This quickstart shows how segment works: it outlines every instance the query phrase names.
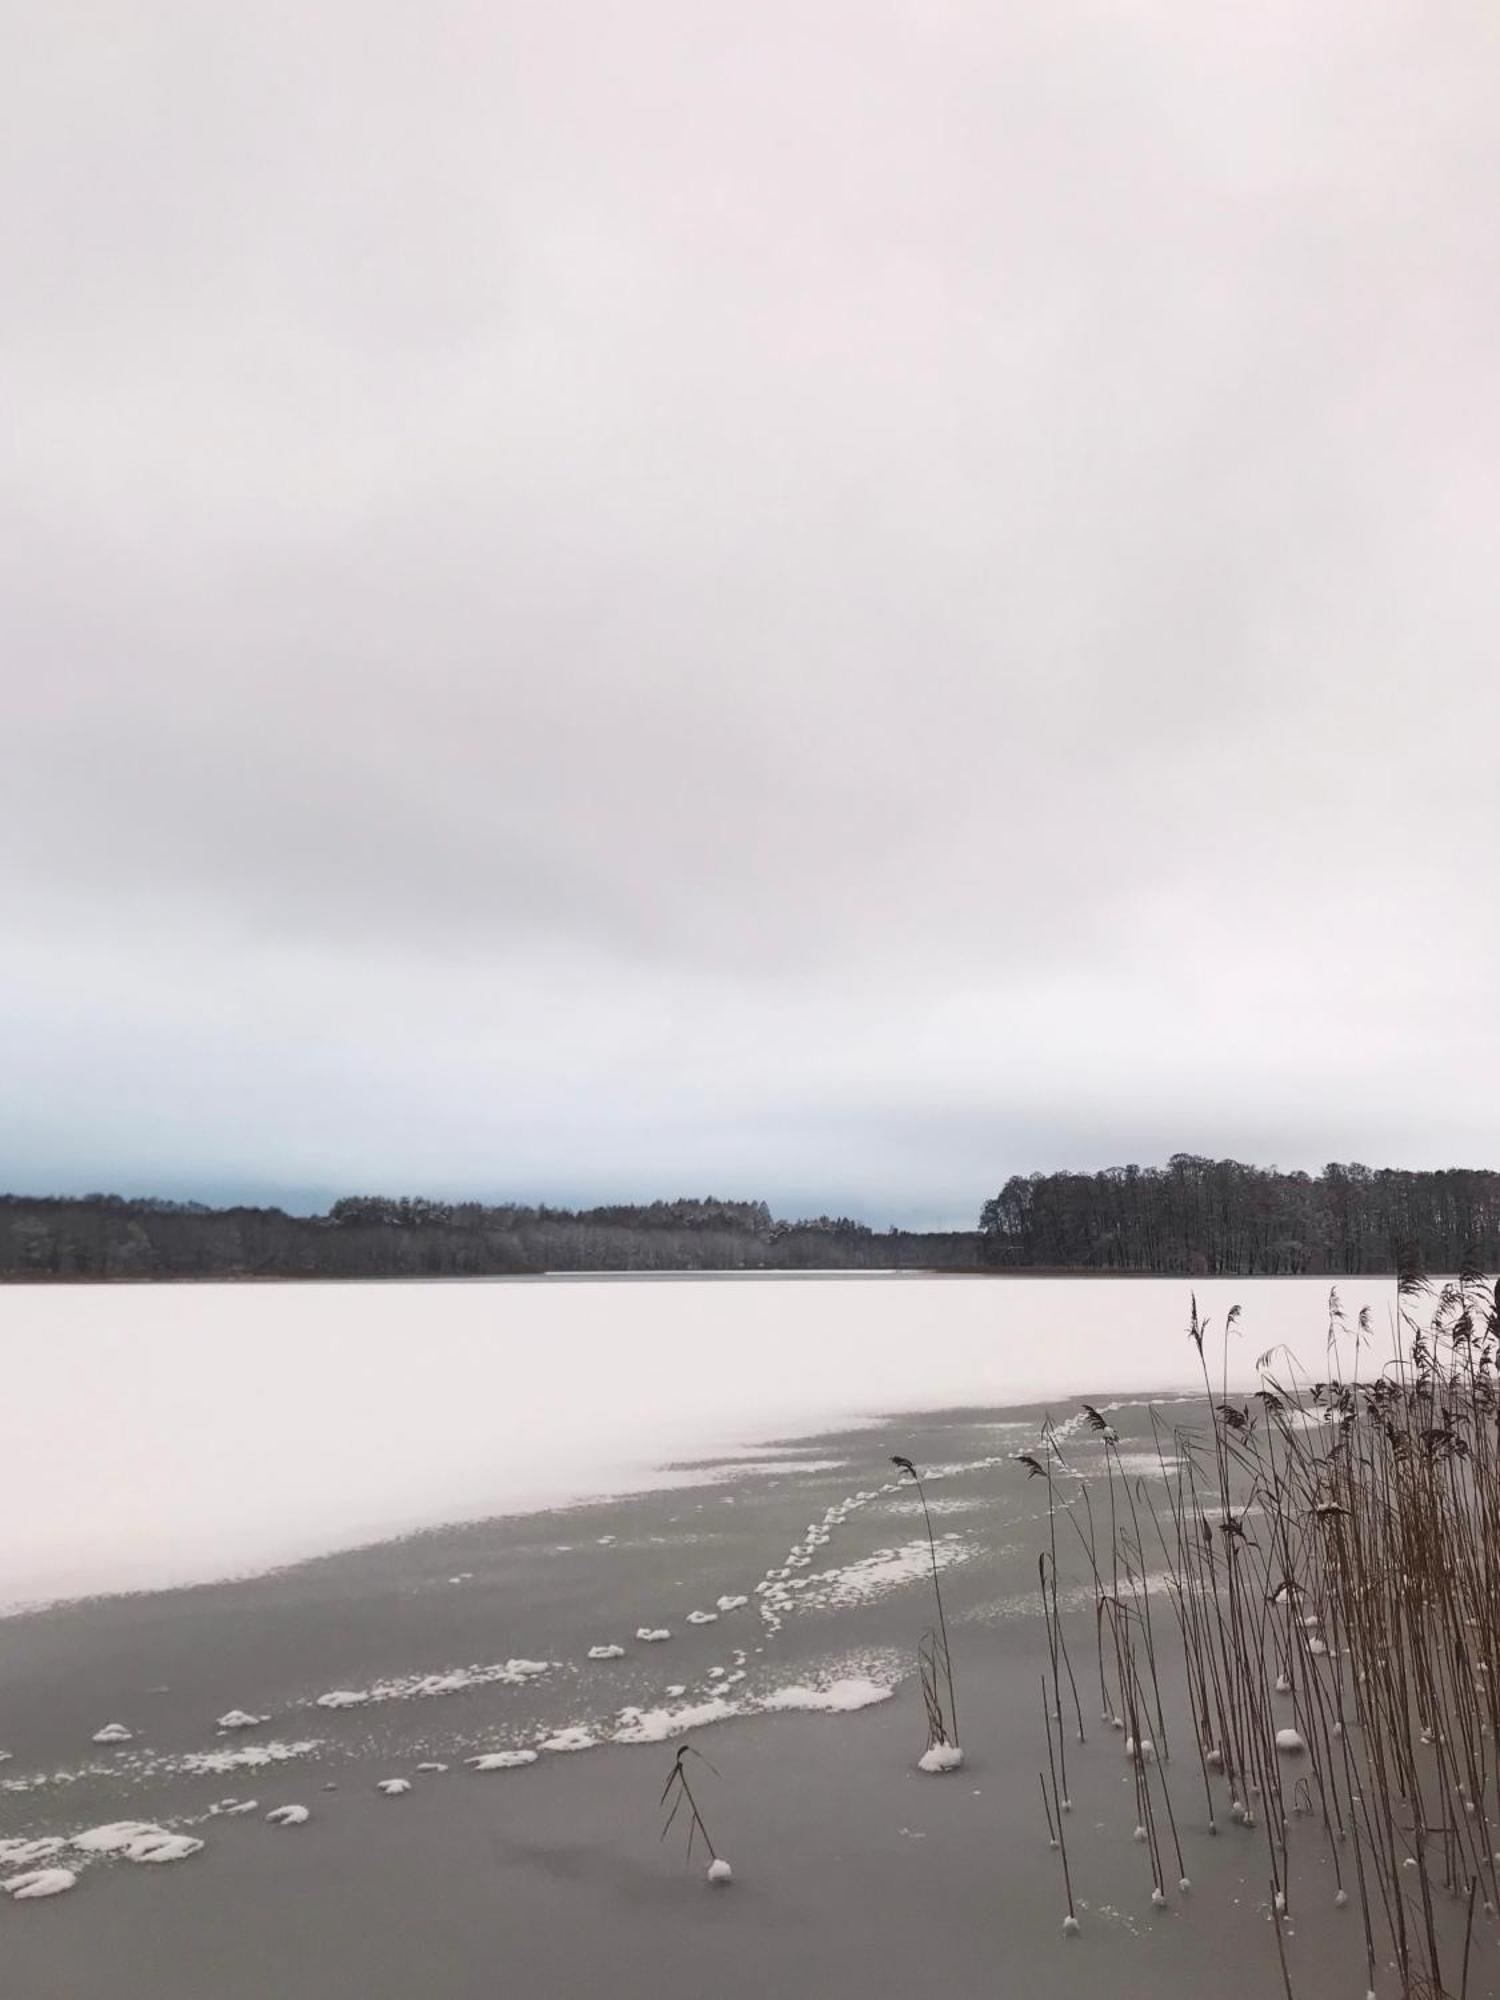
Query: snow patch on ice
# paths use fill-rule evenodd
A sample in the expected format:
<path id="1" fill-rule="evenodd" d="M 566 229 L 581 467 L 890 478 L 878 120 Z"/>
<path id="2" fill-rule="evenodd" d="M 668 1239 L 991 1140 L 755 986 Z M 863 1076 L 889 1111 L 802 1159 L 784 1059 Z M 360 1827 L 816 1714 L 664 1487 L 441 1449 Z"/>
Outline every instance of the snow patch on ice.
<path id="1" fill-rule="evenodd" d="M 177 1758 L 160 1760 L 151 1767 L 156 1770 L 180 1772 L 191 1775 L 224 1774 L 243 1769 L 258 1769 L 288 1761 L 315 1753 L 323 1747 L 322 1739 L 307 1739 L 291 1742 L 275 1741 L 245 1746 L 239 1749 L 189 1753 Z"/>
<path id="2" fill-rule="evenodd" d="M 95 1743 L 102 1744 L 124 1743 L 133 1740 L 133 1732 L 120 1723 L 110 1723 L 95 1732 L 92 1739 Z"/>
<path id="3" fill-rule="evenodd" d="M 625 1650 L 623 1646 L 611 1643 L 590 1647 L 587 1657 L 592 1661 L 605 1661 L 624 1657 Z"/>
<path id="4" fill-rule="evenodd" d="M 538 1752 L 528 1749 L 518 1749 L 487 1753 L 468 1758 L 466 1763 L 477 1772 L 490 1772 L 520 1768 L 538 1762 Z"/>
<path id="5" fill-rule="evenodd" d="M 517 1686 L 550 1672 L 551 1662 L 514 1658 L 502 1662 L 480 1663 L 434 1671 L 418 1672 L 386 1677 L 362 1689 L 334 1689 L 316 1697 L 316 1706 L 334 1710 L 400 1701 L 429 1699 L 496 1685 Z"/>
<path id="6" fill-rule="evenodd" d="M 126 1859 L 138 1864 L 164 1864 L 177 1862 L 200 1852 L 206 1844 L 200 1839 L 157 1829 L 125 1843 L 121 1851 Z"/>
<path id="7" fill-rule="evenodd" d="M 798 1684 L 775 1689 L 762 1697 L 759 1706 L 768 1711 L 852 1712 L 891 1699 L 894 1688 L 865 1677 L 848 1677 L 820 1686 Z"/>
<path id="8" fill-rule="evenodd" d="M 598 1746 L 599 1739 L 584 1725 L 573 1725 L 555 1732 L 540 1743 L 539 1748 L 544 1751 L 555 1752 L 575 1752 Z"/>
<path id="9" fill-rule="evenodd" d="M 744 1713 L 743 1706 L 720 1697 L 714 1697 L 704 1701 L 679 1707 L 661 1707 L 647 1711 L 635 1711 L 624 1725 L 615 1731 L 612 1740 L 621 1744 L 660 1743 L 688 1731 L 709 1726 Z"/>
<path id="10" fill-rule="evenodd" d="M 306 1824 L 310 1818 L 309 1809 L 299 1804 L 288 1804 L 270 1810 L 265 1816 L 268 1823 L 277 1827 L 293 1827 Z"/>
<path id="11" fill-rule="evenodd" d="M 49 1868 L 26 1873 L 0 1883 L 0 1887 L 16 1901 L 46 1898 L 70 1890 L 76 1886 L 77 1874 L 65 1868 Z"/>
<path id="12" fill-rule="evenodd" d="M 134 1821 L 122 1821 L 96 1826 L 72 1837 L 70 1844 L 82 1852 L 102 1855 L 123 1852 L 132 1842 L 150 1837 L 166 1837 L 167 1830 L 154 1823 Z"/>
<path id="13" fill-rule="evenodd" d="M 44 1837 L 35 1839 L 17 1838 L 0 1840 L 0 1865 L 28 1864 L 48 1859 L 63 1851 L 68 1842 L 58 1837 Z"/>

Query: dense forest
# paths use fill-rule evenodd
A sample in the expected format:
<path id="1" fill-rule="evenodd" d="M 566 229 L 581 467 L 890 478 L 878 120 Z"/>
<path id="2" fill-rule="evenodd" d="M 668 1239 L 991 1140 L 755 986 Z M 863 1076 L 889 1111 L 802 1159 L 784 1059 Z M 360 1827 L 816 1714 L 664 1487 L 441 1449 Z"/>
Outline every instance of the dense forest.
<path id="1" fill-rule="evenodd" d="M 0 1196 L 0 1280 L 73 1279 L 464 1277 L 598 1271 L 902 1269 L 1262 1275 L 1382 1273 L 1410 1264 L 1439 1273 L 1469 1264 L 1500 1270 L 1500 1172 L 1463 1169 L 1417 1172 L 1332 1164 L 1315 1176 L 1181 1154 L 1164 1166 L 1014 1177 L 983 1208 L 977 1232 L 880 1232 L 847 1217 L 776 1220 L 765 1203 L 704 1198 L 571 1209 L 357 1196 L 335 1202 L 325 1215 L 97 1195 L 76 1198 Z"/>
<path id="2" fill-rule="evenodd" d="M 1059 1173 L 1012 1178 L 983 1208 L 980 1224 L 981 1260 L 991 1267 L 1014 1269 L 1056 1268 L 1197 1274 L 1271 1275 L 1383 1273 L 1411 1264 L 1429 1272 L 1456 1273 L 1467 1261 L 1492 1272 L 1500 1268 L 1500 1173 L 1478 1169 L 1411 1171 L 1332 1163 L 1315 1176 L 1179 1154 L 1163 1168 L 1126 1166 L 1089 1174 Z"/>
<path id="3" fill-rule="evenodd" d="M 470 1277 L 554 1271 L 794 1270 L 974 1267 L 978 1252 L 973 1233 L 878 1232 L 849 1218 L 773 1219 L 765 1203 L 708 1199 L 605 1206 L 585 1210 L 360 1196 L 337 1201 L 324 1216 L 293 1216 L 277 1208 L 209 1208 L 198 1204 L 92 1195 L 76 1199 L 0 1196 L 0 1280 L 72 1279 Z"/>

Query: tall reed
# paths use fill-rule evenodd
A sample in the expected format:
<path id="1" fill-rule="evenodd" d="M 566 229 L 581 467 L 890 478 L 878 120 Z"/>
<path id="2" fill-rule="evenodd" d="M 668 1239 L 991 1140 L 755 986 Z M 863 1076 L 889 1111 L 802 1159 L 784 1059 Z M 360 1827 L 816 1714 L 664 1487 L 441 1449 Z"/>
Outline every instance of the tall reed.
<path id="1" fill-rule="evenodd" d="M 1125 1730 L 1133 1777 L 1134 1831 L 1149 1860 L 1152 1902 L 1163 1902 L 1168 1853 L 1187 1888 L 1178 1812 L 1168 1780 L 1172 1744 L 1192 1743 L 1205 1830 L 1225 1824 L 1262 1844 L 1280 1985 L 1291 1996 L 1297 1943 L 1289 1926 L 1297 1882 L 1313 1885 L 1307 1837 L 1322 1845 L 1338 1906 L 1359 1905 L 1349 1942 L 1373 1994 L 1390 1963 L 1402 1996 L 1466 1996 L 1478 1967 L 1480 1990 L 1495 1991 L 1500 1965 L 1500 1319 L 1494 1287 L 1475 1268 L 1435 1290 L 1410 1268 L 1398 1282 L 1388 1352 L 1379 1360 L 1369 1314 L 1350 1324 L 1336 1290 L 1329 1295 L 1325 1368 L 1311 1380 L 1285 1348 L 1259 1356 L 1249 1396 L 1229 1393 L 1237 1309 L 1222 1330 L 1223 1364 L 1210 1367 L 1210 1329 L 1192 1300 L 1188 1332 L 1203 1378 L 1207 1424 L 1166 1426 L 1152 1413 L 1155 1472 L 1150 1482 L 1126 1476 L 1114 1427 L 1088 1404 L 1083 1419 L 1103 1449 L 1110 1496 L 1109 1544 L 1095 1546 L 1092 1509 L 1069 1506 L 1093 1583 L 1102 1703 Z M 1041 1559 L 1051 1690 L 1046 1725 L 1052 1804 L 1061 1830 L 1058 1594 L 1055 1507 L 1049 1507 L 1049 1548 Z M 1022 1458 L 1027 1474 L 1054 1482 L 1079 1477 L 1054 1456 Z M 1151 1605 L 1163 1593 L 1172 1608 L 1165 1632 Z"/>

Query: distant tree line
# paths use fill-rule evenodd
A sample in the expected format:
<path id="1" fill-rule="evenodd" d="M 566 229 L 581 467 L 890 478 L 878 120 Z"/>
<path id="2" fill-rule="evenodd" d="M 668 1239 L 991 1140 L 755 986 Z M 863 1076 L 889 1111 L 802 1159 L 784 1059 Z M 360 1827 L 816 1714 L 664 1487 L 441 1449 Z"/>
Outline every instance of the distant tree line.
<path id="1" fill-rule="evenodd" d="M 97 1194 L 78 1198 L 0 1196 L 0 1280 L 73 1279 L 474 1277 L 538 1272 L 974 1268 L 979 1254 L 974 1233 L 878 1232 L 848 1217 L 777 1220 L 765 1204 L 704 1198 L 584 1209 L 360 1196 L 336 1201 L 325 1216 L 296 1216 L 274 1207 L 212 1208 L 197 1204 Z"/>
<path id="2" fill-rule="evenodd" d="M 1163 1168 L 1127 1166 L 1091 1173 L 1051 1173 L 1012 1178 L 983 1208 L 980 1225 L 981 1259 L 988 1267 L 1247 1275 L 1392 1273 L 1410 1263 L 1430 1272 L 1457 1272 L 1467 1261 L 1491 1271 L 1500 1270 L 1500 1173 L 1479 1169 L 1411 1171 L 1332 1163 L 1315 1176 L 1178 1153 Z"/>
<path id="3" fill-rule="evenodd" d="M 1392 1272 L 1410 1263 L 1432 1272 L 1455 1272 L 1467 1262 L 1500 1271 L 1500 1173 L 1467 1168 L 1419 1172 L 1331 1164 L 1316 1176 L 1179 1153 L 1165 1165 L 1014 1177 L 983 1207 L 978 1232 L 877 1231 L 849 1217 L 774 1219 L 766 1203 L 702 1198 L 581 1209 L 358 1195 L 335 1202 L 324 1216 L 296 1216 L 274 1207 L 209 1208 L 201 1204 L 92 1195 L 79 1198 L 0 1196 L 0 1280 L 74 1279 L 474 1277 L 544 1272 L 879 1269 L 1146 1272 L 1192 1275 L 1344 1275 Z"/>

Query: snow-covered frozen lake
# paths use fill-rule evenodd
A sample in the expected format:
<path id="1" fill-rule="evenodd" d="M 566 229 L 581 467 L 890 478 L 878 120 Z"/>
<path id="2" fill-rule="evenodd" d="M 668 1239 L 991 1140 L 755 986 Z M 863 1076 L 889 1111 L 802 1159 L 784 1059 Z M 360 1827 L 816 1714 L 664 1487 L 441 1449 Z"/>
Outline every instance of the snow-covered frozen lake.
<path id="1" fill-rule="evenodd" d="M 1243 1306 L 1229 1382 L 1248 1385 L 1256 1355 L 1285 1340 L 1314 1375 L 1323 1369 L 1327 1280 L 970 1279 L 903 1276 L 440 1283 L 11 1287 L 2 1295 L 0 1345 L 8 1420 L 0 1467 L 0 1608 L 243 1574 L 431 1526 L 663 1485 L 666 1467 L 901 1412 L 1014 1405 L 1122 1392 L 1173 1392 L 1197 1386 L 1187 1332 L 1190 1289 L 1219 1329 L 1231 1304 Z M 1341 1293 L 1349 1316 L 1368 1304 L 1383 1342 L 1394 1302 L 1390 1280 L 1350 1280 Z"/>

